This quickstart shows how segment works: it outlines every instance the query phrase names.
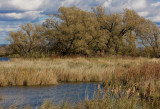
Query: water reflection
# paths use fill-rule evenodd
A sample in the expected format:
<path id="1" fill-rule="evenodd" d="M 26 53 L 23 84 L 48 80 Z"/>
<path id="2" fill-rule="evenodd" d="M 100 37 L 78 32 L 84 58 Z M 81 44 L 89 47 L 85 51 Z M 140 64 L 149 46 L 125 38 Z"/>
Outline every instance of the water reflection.
<path id="1" fill-rule="evenodd" d="M 97 91 L 98 87 L 97 83 L 80 83 L 76 84 L 71 83 L 67 84 L 62 84 L 55 86 L 37 87 L 12 87 L 0 88 L 0 95 L 4 96 L 2 101 L 0 101 L 0 106 L 2 106 L 5 108 L 9 106 L 16 105 L 21 107 L 28 105 L 28 104 L 34 107 L 40 106 L 44 100 L 49 100 L 54 104 L 61 104 L 66 101 L 67 101 L 72 105 L 77 102 L 79 101 L 83 101 L 87 96 L 89 98 L 87 99 L 92 99 L 94 95 L 94 92 Z"/>

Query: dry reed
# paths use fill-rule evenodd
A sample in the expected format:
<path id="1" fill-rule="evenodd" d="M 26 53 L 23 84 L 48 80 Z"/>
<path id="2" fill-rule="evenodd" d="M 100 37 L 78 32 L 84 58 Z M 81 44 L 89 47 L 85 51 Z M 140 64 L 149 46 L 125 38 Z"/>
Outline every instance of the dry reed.
<path id="1" fill-rule="evenodd" d="M 31 85 L 52 85 L 56 84 L 60 82 L 99 82 L 104 81 L 108 78 L 111 78 L 112 73 L 116 70 L 125 70 L 134 65 L 135 66 L 139 65 L 139 59 L 121 58 L 110 57 L 100 58 L 83 58 L 80 57 L 76 58 L 69 58 L 41 59 L 11 59 L 10 61 L 6 62 L 0 62 L 0 86 L 5 86 L 22 85 L 26 86 Z M 149 60 L 147 61 L 152 61 L 148 59 L 141 59 L 144 61 Z"/>

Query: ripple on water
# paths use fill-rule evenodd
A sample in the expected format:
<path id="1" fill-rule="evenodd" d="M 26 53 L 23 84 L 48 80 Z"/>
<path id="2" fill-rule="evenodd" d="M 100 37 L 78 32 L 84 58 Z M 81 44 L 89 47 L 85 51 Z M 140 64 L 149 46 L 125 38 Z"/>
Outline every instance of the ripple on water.
<path id="1" fill-rule="evenodd" d="M 4 108 L 15 105 L 22 107 L 28 105 L 30 105 L 34 107 L 40 106 L 45 100 L 49 100 L 54 104 L 60 104 L 66 102 L 66 101 L 72 105 L 77 102 L 79 101 L 83 101 L 88 95 L 88 99 L 92 99 L 94 95 L 94 92 L 97 91 L 98 87 L 98 83 L 79 83 L 75 84 L 74 83 L 70 83 L 66 84 L 62 84 L 55 86 L 36 87 L 10 87 L 0 88 L 0 95 L 4 96 L 2 101 L 0 101 L 0 106 L 3 106 Z"/>

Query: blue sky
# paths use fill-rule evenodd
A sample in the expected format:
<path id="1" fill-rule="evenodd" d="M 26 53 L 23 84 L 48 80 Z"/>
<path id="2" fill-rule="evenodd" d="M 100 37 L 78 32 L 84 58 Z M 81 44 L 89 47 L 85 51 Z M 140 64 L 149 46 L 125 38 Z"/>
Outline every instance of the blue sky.
<path id="1" fill-rule="evenodd" d="M 101 6 L 105 7 L 107 12 L 119 12 L 123 11 L 124 8 L 134 9 L 135 11 L 139 13 L 139 15 L 151 20 L 156 23 L 159 24 L 160 24 L 160 0 L 0 0 L 0 44 L 7 44 L 6 38 L 8 37 L 8 31 L 16 31 L 21 24 L 26 24 L 27 22 L 36 23 L 41 23 L 47 18 L 46 14 L 51 13 L 56 13 L 59 7 L 62 6 L 73 6 L 73 5 L 85 10 L 90 10 L 90 7 L 93 6 L 97 6 L 101 5 Z"/>

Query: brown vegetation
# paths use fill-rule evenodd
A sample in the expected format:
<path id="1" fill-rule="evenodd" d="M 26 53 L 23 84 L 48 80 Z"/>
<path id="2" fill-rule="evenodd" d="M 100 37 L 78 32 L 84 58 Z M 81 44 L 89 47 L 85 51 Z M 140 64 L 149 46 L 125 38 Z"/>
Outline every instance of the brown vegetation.
<path id="1" fill-rule="evenodd" d="M 112 75 L 117 76 L 129 71 L 134 68 L 135 65 L 136 69 L 139 65 L 140 66 L 138 58 L 134 59 L 135 58 L 120 58 L 112 56 L 113 57 L 95 58 L 84 58 L 80 57 L 76 58 L 68 58 L 40 59 L 11 59 L 10 61 L 6 62 L 0 62 L 0 86 L 17 85 L 50 85 L 55 84 L 58 82 L 101 82 L 107 80 L 112 77 Z M 142 61 L 152 61 L 151 59 L 143 58 L 142 57 Z M 137 71 L 135 68 L 135 73 L 137 73 Z M 115 74 L 115 72 L 119 72 L 116 75 Z"/>
<path id="2" fill-rule="evenodd" d="M 126 70 L 115 70 L 115 71 L 111 78 L 106 80 L 105 85 L 106 89 L 108 89 L 108 87 L 123 87 L 123 89 L 127 89 L 130 93 L 130 94 L 129 98 L 133 96 L 134 96 L 135 91 L 137 94 L 138 92 L 138 96 L 141 101 L 143 101 L 148 104 L 153 108 L 155 107 L 159 107 L 160 105 L 160 69 L 160 62 L 158 61 L 153 62 L 154 61 L 150 62 L 143 62 L 138 66 L 132 66 L 130 67 Z"/>
<path id="3" fill-rule="evenodd" d="M 31 59 L 13 59 L 7 62 L 0 62 L 0 86 L 17 85 L 50 85 L 55 84 L 58 82 L 89 82 L 93 81 L 93 82 L 105 80 L 105 75 L 107 71 L 105 64 L 101 63 L 100 64 L 96 63 L 96 59 L 94 62 L 94 59 L 77 58 L 71 59 L 66 58 L 66 59 L 57 58 L 52 60 L 50 59 L 29 60 Z M 110 69 L 109 67 L 108 70 Z"/>

